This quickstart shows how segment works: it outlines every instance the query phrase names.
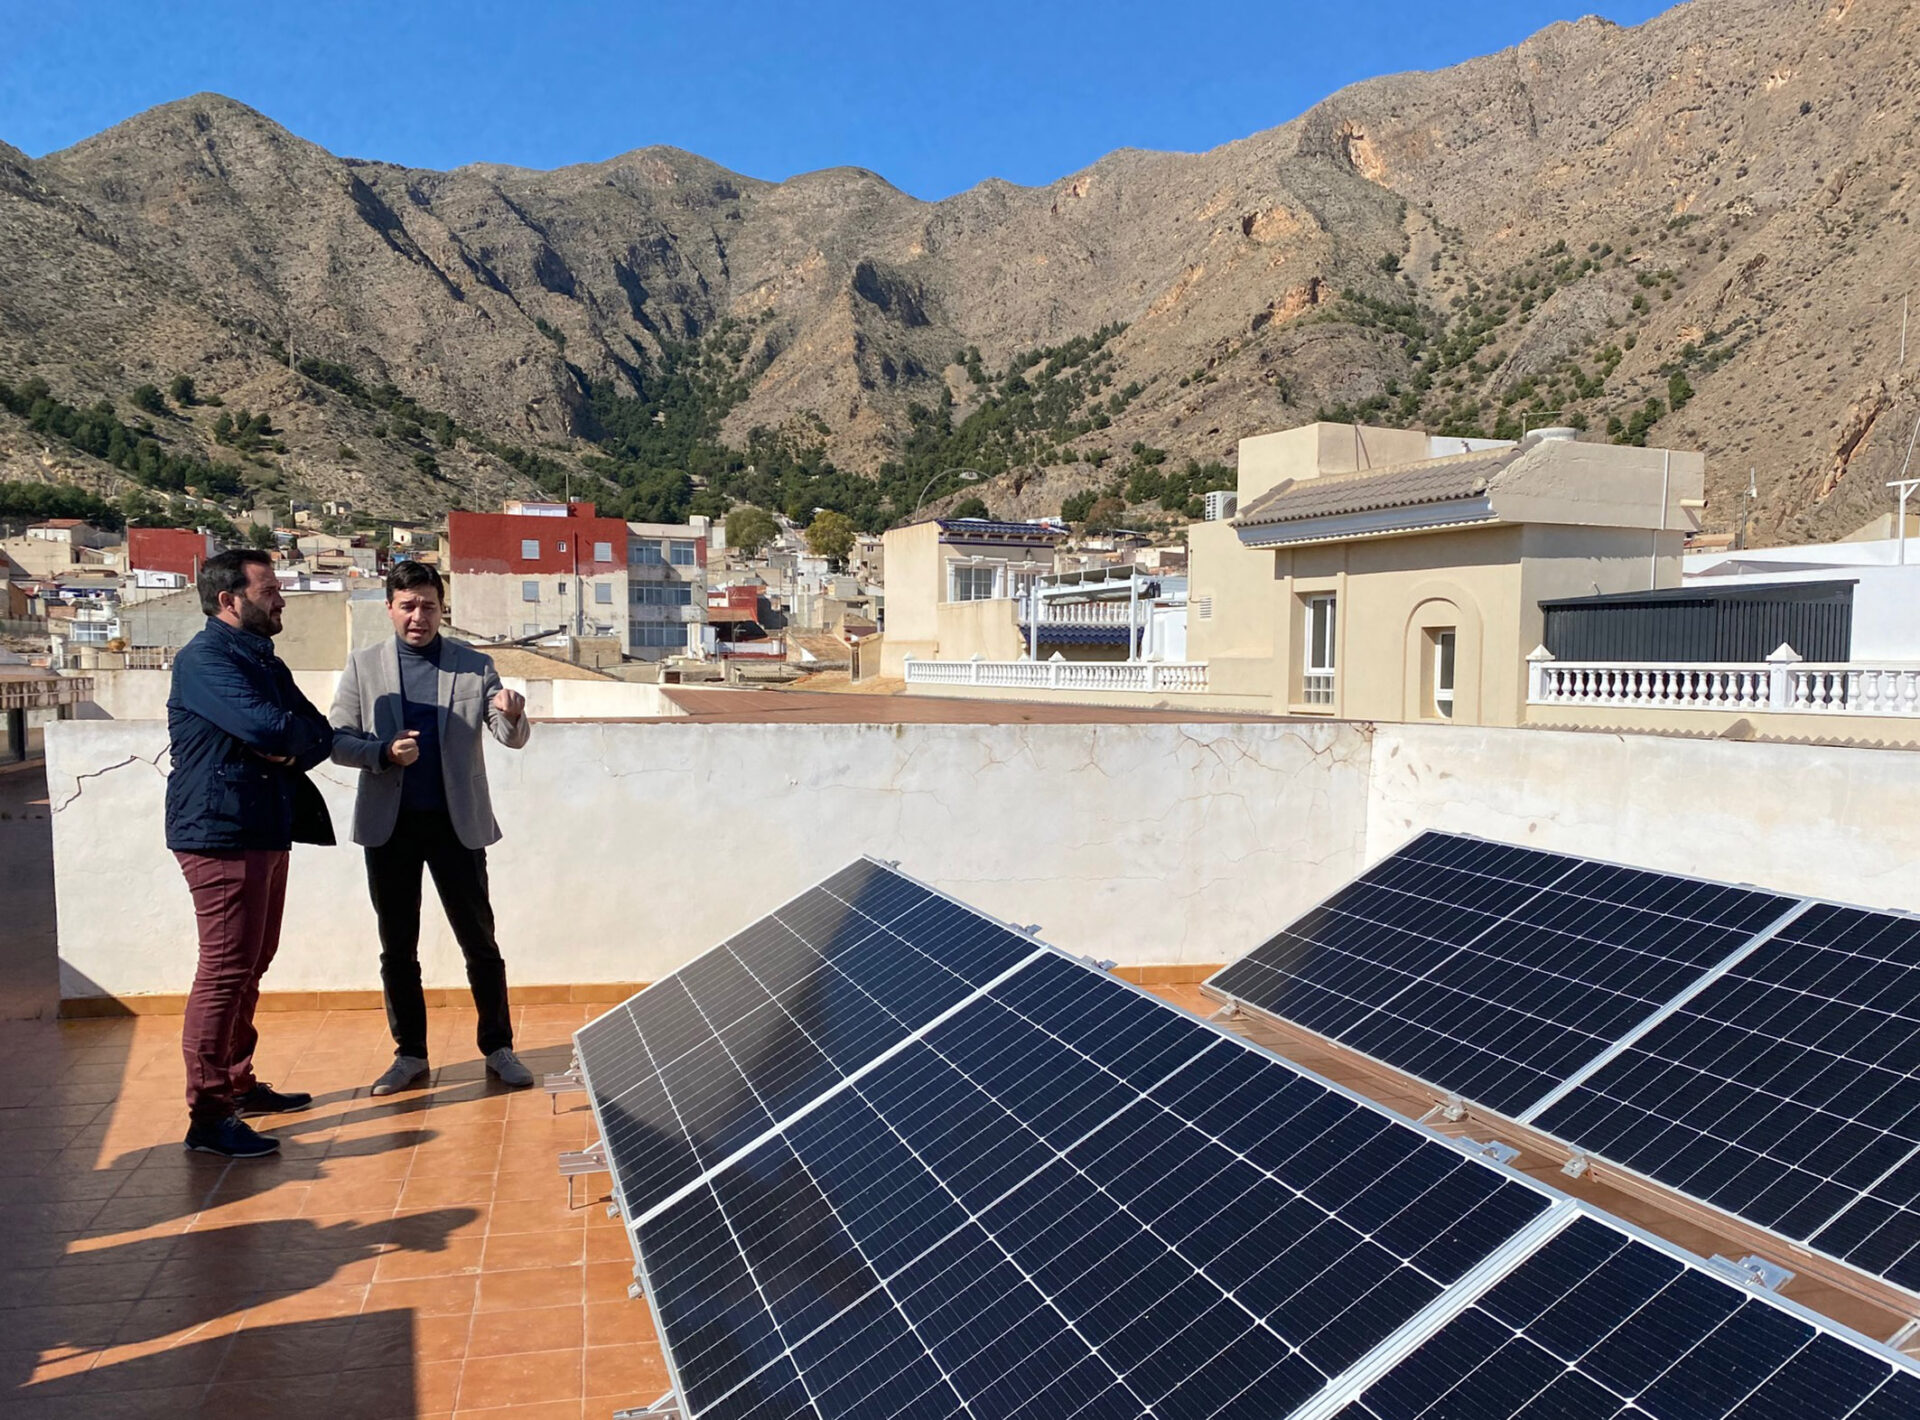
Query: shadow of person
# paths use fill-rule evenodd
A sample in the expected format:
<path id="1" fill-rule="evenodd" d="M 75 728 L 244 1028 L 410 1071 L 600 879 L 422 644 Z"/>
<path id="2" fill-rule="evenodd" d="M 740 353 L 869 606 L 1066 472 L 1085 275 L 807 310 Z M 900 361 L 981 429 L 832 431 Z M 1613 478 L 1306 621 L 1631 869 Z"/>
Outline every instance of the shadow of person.
<path id="1" fill-rule="evenodd" d="M 305 1417 L 326 1414 L 386 1417 L 391 1420 L 417 1415 L 414 1311 L 394 1308 L 349 1317 L 287 1322 L 247 1328 L 235 1336 L 222 1334 L 57 1374 L 31 1384 L 26 1376 L 7 1394 L 4 1408 L 10 1420 L 60 1420 L 84 1414 L 209 1415 Z"/>

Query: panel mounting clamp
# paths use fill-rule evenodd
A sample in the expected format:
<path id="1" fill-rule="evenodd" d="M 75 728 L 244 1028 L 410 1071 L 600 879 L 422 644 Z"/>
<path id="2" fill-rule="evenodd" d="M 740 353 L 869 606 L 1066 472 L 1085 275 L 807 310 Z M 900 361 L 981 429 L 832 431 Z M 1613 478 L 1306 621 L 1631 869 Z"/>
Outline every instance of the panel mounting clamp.
<path id="1" fill-rule="evenodd" d="M 568 1206 L 570 1210 L 574 1207 L 574 1180 L 585 1175 L 609 1172 L 604 1140 L 599 1140 L 580 1151 L 563 1151 L 558 1156 L 557 1165 L 559 1173 L 567 1180 Z"/>
<path id="2" fill-rule="evenodd" d="M 1578 1150 L 1572 1150 L 1567 1160 L 1562 1166 L 1560 1171 L 1567 1177 L 1577 1179 L 1586 1175 L 1591 1170 L 1591 1161 L 1588 1155 Z"/>
<path id="3" fill-rule="evenodd" d="M 1520 1150 L 1515 1146 L 1495 1140 L 1483 1142 L 1461 1136 L 1458 1142 L 1473 1154 L 1484 1157 L 1501 1164 L 1508 1164 L 1520 1155 Z"/>
<path id="4" fill-rule="evenodd" d="M 1795 1277 L 1795 1273 L 1756 1255 L 1748 1255 L 1737 1261 L 1715 1253 L 1709 1260 L 1709 1265 L 1729 1279 L 1745 1287 L 1775 1292 Z"/>

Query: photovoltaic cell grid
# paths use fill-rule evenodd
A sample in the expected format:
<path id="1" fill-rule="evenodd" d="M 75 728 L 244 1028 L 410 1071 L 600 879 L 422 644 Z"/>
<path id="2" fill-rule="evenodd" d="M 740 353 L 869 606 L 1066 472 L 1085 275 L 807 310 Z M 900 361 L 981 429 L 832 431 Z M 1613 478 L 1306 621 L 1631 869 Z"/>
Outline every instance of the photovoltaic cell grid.
<path id="1" fill-rule="evenodd" d="M 1806 1322 L 1802 1317 L 1585 1216 L 1552 1239 L 1338 1412 L 1343 1420 L 1603 1420 L 1626 1415 L 1659 1420 L 1904 1420 L 1920 1414 L 1920 1374 Z"/>
<path id="2" fill-rule="evenodd" d="M 652 1058 L 632 1046 L 644 1020 L 660 1053 L 680 1061 L 717 1039 L 771 1043 L 737 1072 L 758 1108 L 780 1120 L 728 1163 L 656 1197 L 633 1230 L 685 1401 L 700 1417 L 1277 1415 L 1291 1412 L 1489 1256 L 1552 1223 L 1542 1194 L 1169 1008 L 1029 942 L 871 864 L 858 864 L 726 946 L 768 999 L 702 957 L 685 1007 L 616 1011 L 578 1036 L 604 1131 L 614 1099 L 600 1085 L 608 1061 Z M 1575 1352 L 1539 1397 L 1502 1370 L 1466 1404 L 1443 1386 L 1410 1411 L 1402 1371 L 1425 1375 L 1458 1349 L 1470 1312 L 1362 1395 L 1354 1415 L 1584 1415 L 1572 1395 L 1595 1366 Z M 1909 1401 L 1882 1355 L 1818 1336 L 1822 1393 L 1864 1396 L 1856 1420 L 1887 1420 Z M 896 954 L 912 936 L 964 980 L 997 981 L 930 1029 L 898 1033 L 905 1018 L 937 1019 L 953 989 L 909 958 L 907 971 L 872 973 L 848 952 L 889 925 Z M 789 1029 L 836 1067 L 826 1094 L 779 1115 L 796 1096 Z M 1550 1302 L 1595 1272 L 1541 1253 L 1516 1273 Z M 1674 1330 L 1670 1289 L 1621 1314 Z M 743 1037 L 735 1027 L 772 1005 L 792 1024 Z M 864 979 L 863 993 L 885 1017 L 841 993 Z M 1734 1301 L 1743 1293 L 1694 1271 Z M 1706 1417 L 1724 1409 L 1647 1412 Z M 1530 1316 L 1504 1323 L 1530 1336 Z"/>
<path id="3" fill-rule="evenodd" d="M 1031 963 L 635 1230 L 686 1400 L 698 1416 L 1247 1416 L 1284 1414 L 1314 1395 L 1547 1207 L 1544 1195 L 1103 976 L 1051 954 Z"/>
<path id="4" fill-rule="evenodd" d="M 1426 833 L 1209 981 L 1213 989 L 1351 1047 L 1436 1086 L 1514 1116 L 1550 1091 L 1793 905 L 1793 899 L 1748 889 L 1705 883 L 1448 834 Z"/>
<path id="5" fill-rule="evenodd" d="M 854 864 L 586 1027 L 576 1036 L 624 1212 L 638 1216 L 1035 950 L 1035 943 L 868 861 Z"/>
<path id="6" fill-rule="evenodd" d="M 1541 1129 L 1900 1285 L 1920 1292 L 1920 920 L 1850 908 L 1816 904 L 1539 1117 Z"/>

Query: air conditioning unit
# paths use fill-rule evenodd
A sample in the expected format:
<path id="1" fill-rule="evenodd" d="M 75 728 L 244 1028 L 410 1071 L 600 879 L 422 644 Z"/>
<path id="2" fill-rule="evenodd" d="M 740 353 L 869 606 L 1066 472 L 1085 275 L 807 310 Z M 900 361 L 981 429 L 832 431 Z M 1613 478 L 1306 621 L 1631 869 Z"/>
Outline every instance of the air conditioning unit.
<path id="1" fill-rule="evenodd" d="M 1237 510 L 1237 492 L 1230 490 L 1217 490 L 1206 493 L 1204 500 L 1204 521 L 1219 521 L 1231 518 Z"/>

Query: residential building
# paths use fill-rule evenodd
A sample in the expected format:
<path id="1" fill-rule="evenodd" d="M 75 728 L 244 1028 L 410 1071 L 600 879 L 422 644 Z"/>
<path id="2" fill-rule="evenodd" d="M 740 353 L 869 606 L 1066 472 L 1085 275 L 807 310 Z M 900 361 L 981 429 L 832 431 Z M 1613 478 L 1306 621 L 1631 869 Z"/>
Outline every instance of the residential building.
<path id="1" fill-rule="evenodd" d="M 1141 635 L 1141 587 L 1129 585 L 1132 654 L 1106 672 L 1063 675 L 997 664 L 1048 658 L 1042 637 L 1001 650 L 1017 610 L 977 611 L 968 634 L 922 590 L 909 606 L 910 583 L 890 587 L 888 646 L 899 665 L 928 639 L 895 631 L 935 619 L 937 661 L 981 659 L 967 669 L 916 663 L 906 679 L 932 692 L 1052 694 L 1179 692 L 1217 708 L 1375 720 L 1432 720 L 1515 726 L 1527 717 L 1530 653 L 1541 643 L 1543 599 L 1678 586 L 1683 539 L 1695 528 L 1705 467 L 1700 453 L 1580 443 L 1571 430 L 1537 429 L 1522 443 L 1431 436 L 1422 431 L 1320 423 L 1241 441 L 1235 517 L 1190 525 L 1184 608 L 1173 594 L 1176 578 L 1160 578 L 1152 641 Z M 1117 583 L 1079 589 L 1086 619 L 1116 618 Z M 1048 616 L 1074 606 L 1073 588 L 1044 583 Z"/>
<path id="2" fill-rule="evenodd" d="M 707 520 L 686 524 L 632 523 L 598 515 L 594 504 L 512 501 L 498 514 L 451 512 L 442 566 L 448 572 L 451 619 L 460 631 L 485 639 L 514 640 L 551 635 L 616 642 L 625 656 L 649 661 L 689 651 L 689 627 L 705 622 Z"/>
<path id="3" fill-rule="evenodd" d="M 1068 534 L 1058 523 L 1028 523 L 973 519 L 937 519 L 886 532 L 883 539 L 887 576 L 886 633 L 883 651 L 884 674 L 902 676 L 906 657 L 964 659 L 976 653 L 996 658 L 1018 657 L 1022 649 L 1009 604 L 1028 595 L 1040 575 L 1054 570 L 1054 555 Z"/>
<path id="4" fill-rule="evenodd" d="M 211 536 L 205 532 L 189 529 L 130 527 L 127 531 L 127 569 L 137 577 L 141 573 L 172 573 L 184 579 L 184 584 L 190 584 L 197 578 L 200 567 L 218 550 Z"/>
<path id="5" fill-rule="evenodd" d="M 30 539 L 59 543 L 77 551 L 81 549 L 100 549 L 118 545 L 121 540 L 118 535 L 95 527 L 81 519 L 59 518 L 28 526 L 23 534 Z M 80 561 L 77 555 L 71 560 Z"/>
<path id="6" fill-rule="evenodd" d="M 627 577 L 625 642 L 628 655 L 640 660 L 657 660 L 687 652 L 699 643 L 708 608 L 706 519 L 690 524 L 627 523 Z"/>
<path id="7" fill-rule="evenodd" d="M 594 503 L 544 504 L 509 502 L 502 513 L 451 512 L 448 517 L 447 559 L 443 565 L 449 584 L 450 619 L 461 632 L 486 640 L 513 640 L 548 634 L 617 636 L 628 594 L 627 525 L 622 519 L 598 516 Z"/>

